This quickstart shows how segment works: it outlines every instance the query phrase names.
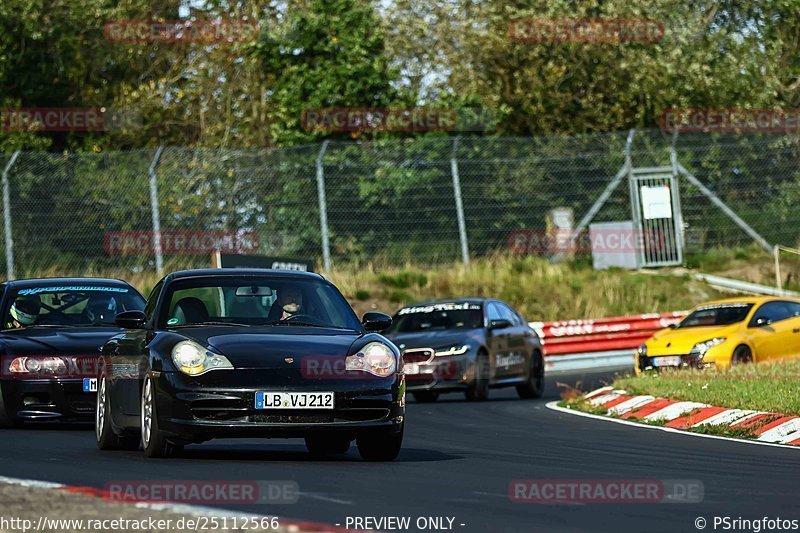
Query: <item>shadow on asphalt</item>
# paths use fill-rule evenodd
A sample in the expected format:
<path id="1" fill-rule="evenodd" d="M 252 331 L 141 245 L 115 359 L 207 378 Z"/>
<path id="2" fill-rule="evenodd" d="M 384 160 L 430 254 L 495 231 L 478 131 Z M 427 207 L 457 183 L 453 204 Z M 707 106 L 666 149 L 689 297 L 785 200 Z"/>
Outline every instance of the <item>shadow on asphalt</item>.
<path id="1" fill-rule="evenodd" d="M 610 384 L 616 376 L 628 373 L 629 369 L 614 369 L 595 372 L 577 372 L 550 374 L 546 376 L 545 392 L 540 400 L 560 400 L 561 392 L 567 388 L 572 387 L 577 388 L 585 392 Z M 444 393 L 434 402 L 418 402 L 412 399 L 409 403 L 413 403 L 425 405 L 432 405 L 440 403 L 473 403 L 477 405 L 481 403 L 508 402 L 527 402 L 536 400 L 521 399 L 517 397 L 513 387 L 491 388 L 489 399 L 484 402 L 473 402 L 466 399 L 462 392 L 452 392 Z M 409 394 L 409 398 L 413 398 L 413 394 Z"/>
<path id="2" fill-rule="evenodd" d="M 330 456 L 323 459 L 312 458 L 310 454 L 303 448 L 296 450 L 262 448 L 258 449 L 241 447 L 235 444 L 227 445 L 216 445 L 212 442 L 199 447 L 187 446 L 179 456 L 172 459 L 176 460 L 243 461 L 276 462 L 323 462 L 327 463 L 338 462 L 346 463 L 353 462 L 360 463 L 364 462 L 358 455 L 355 443 L 347 454 Z M 404 447 L 395 463 L 437 462 L 463 459 L 461 455 L 449 454 L 434 450 Z"/>

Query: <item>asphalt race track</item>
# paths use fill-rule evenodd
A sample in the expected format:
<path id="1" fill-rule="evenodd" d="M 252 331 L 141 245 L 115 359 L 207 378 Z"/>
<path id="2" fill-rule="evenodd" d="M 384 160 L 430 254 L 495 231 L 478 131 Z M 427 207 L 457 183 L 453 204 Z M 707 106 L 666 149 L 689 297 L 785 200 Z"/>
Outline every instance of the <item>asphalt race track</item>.
<path id="1" fill-rule="evenodd" d="M 714 440 L 631 427 L 555 412 L 544 407 L 546 402 L 558 398 L 555 380 L 574 383 L 581 376 L 560 376 L 550 380 L 545 400 L 519 401 L 513 391 L 492 391 L 492 399 L 484 403 L 467 403 L 459 395 L 445 396 L 436 404 L 409 404 L 405 444 L 398 462 L 386 464 L 365 463 L 360 460 L 354 446 L 342 460 L 311 461 L 301 440 L 224 440 L 188 447 L 180 459 L 148 460 L 139 452 L 101 452 L 95 448 L 93 432 L 85 428 L 57 429 L 50 427 L 2 431 L 0 475 L 99 487 L 116 480 L 179 480 L 194 479 L 295 480 L 302 494 L 298 504 L 278 506 L 239 506 L 240 511 L 344 525 L 347 516 L 439 516 L 455 517 L 454 531 L 474 532 L 545 531 L 694 531 L 697 516 L 708 519 L 706 530 L 713 530 L 713 516 L 800 519 L 800 507 L 797 503 L 800 451 Z M 513 479 L 690 479 L 704 482 L 705 498 L 701 504 L 590 504 L 554 505 L 512 503 L 507 488 Z M 608 375 L 584 376 L 584 389 L 597 384 Z"/>

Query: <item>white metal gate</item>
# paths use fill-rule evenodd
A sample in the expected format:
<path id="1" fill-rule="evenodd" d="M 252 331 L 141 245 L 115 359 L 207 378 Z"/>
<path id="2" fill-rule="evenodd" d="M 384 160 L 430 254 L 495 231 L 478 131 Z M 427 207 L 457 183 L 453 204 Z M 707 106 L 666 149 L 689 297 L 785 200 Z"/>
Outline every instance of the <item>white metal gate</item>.
<path id="1" fill-rule="evenodd" d="M 653 267 L 679 265 L 683 263 L 683 228 L 677 176 L 673 172 L 672 167 L 657 167 L 653 168 L 638 168 L 629 169 L 629 180 L 634 227 L 638 233 L 635 237 L 639 258 L 639 267 Z"/>

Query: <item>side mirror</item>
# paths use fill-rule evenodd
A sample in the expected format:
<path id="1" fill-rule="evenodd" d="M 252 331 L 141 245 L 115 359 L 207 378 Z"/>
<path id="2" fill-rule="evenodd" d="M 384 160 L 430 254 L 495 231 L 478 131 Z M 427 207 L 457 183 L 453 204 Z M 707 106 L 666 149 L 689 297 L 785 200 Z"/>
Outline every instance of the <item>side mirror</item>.
<path id="1" fill-rule="evenodd" d="M 116 315 L 115 320 L 116 325 L 125 329 L 143 329 L 147 317 L 143 311 L 134 310 L 132 311 L 126 311 Z"/>
<path id="2" fill-rule="evenodd" d="M 392 323 L 392 317 L 386 314 L 378 312 L 368 312 L 363 315 L 362 324 L 367 331 L 374 332 L 382 331 L 390 327 Z"/>
<path id="3" fill-rule="evenodd" d="M 495 330 L 504 329 L 512 326 L 512 324 L 509 320 L 505 319 L 498 319 L 494 320 L 491 320 L 489 324 L 489 330 Z"/>
<path id="4" fill-rule="evenodd" d="M 758 317 L 756 317 L 754 324 L 757 327 L 762 327 L 767 326 L 771 324 L 771 320 L 769 318 L 762 316 Z"/>

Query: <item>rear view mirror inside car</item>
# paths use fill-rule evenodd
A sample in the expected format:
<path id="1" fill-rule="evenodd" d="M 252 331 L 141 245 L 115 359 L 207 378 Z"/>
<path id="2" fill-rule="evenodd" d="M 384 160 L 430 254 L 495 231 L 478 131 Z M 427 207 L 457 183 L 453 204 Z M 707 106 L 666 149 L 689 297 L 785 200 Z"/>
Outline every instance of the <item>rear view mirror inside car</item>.
<path id="1" fill-rule="evenodd" d="M 255 297 L 266 297 L 271 296 L 273 292 L 270 287 L 262 286 L 244 286 L 237 288 L 235 293 L 237 297 L 246 297 L 250 296 Z"/>

